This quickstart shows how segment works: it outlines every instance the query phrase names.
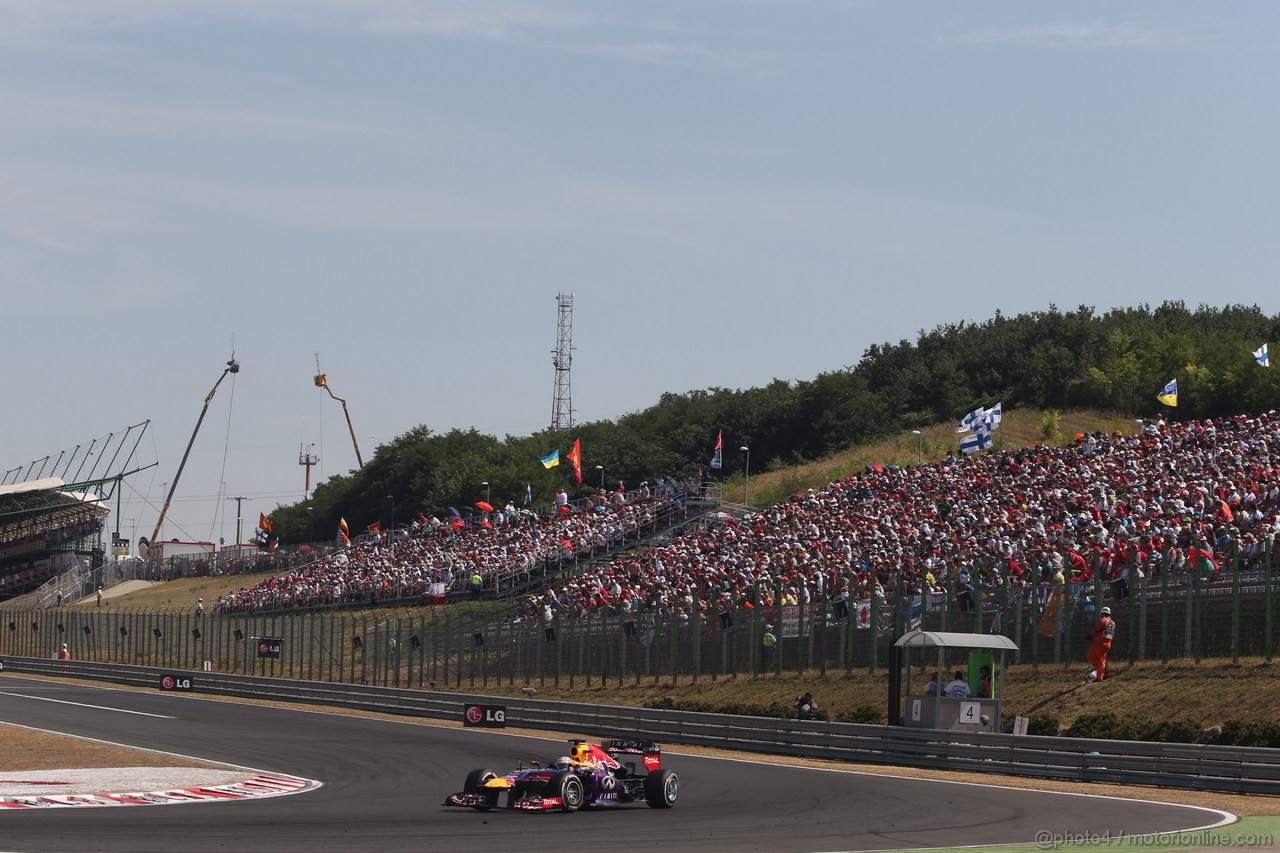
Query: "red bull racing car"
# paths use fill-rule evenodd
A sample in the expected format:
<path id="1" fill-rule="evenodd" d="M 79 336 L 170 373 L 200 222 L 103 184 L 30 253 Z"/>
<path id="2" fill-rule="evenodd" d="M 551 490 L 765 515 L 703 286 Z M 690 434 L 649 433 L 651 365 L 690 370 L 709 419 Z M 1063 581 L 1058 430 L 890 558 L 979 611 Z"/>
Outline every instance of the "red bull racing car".
<path id="1" fill-rule="evenodd" d="M 661 752 L 658 744 L 645 740 L 610 740 L 599 745 L 572 739 L 567 755 L 545 765 L 537 761 L 522 765 L 503 777 L 486 768 L 473 770 L 467 777 L 462 791 L 449 795 L 443 805 L 466 807 L 482 811 L 499 808 L 502 793 L 507 793 L 506 808 L 529 811 L 576 811 L 581 808 L 614 806 L 629 803 L 643 802 L 653 808 L 671 808 L 679 796 L 679 779 L 674 772 L 661 766 Z M 638 773 L 636 758 L 644 771 Z"/>

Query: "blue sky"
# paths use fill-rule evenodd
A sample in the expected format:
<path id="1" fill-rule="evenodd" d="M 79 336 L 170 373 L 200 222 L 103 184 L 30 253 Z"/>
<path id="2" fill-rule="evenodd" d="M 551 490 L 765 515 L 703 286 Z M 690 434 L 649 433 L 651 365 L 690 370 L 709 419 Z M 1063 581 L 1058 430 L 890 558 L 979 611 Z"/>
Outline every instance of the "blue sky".
<path id="1" fill-rule="evenodd" d="M 244 517 L 302 498 L 299 445 L 315 443 L 321 478 L 355 467 L 340 407 L 312 385 L 316 356 L 350 409 L 364 452 L 419 424 L 523 436 L 550 424 L 557 292 L 574 293 L 573 401 L 579 423 L 644 409 L 666 391 L 762 385 L 855 364 L 869 344 L 902 339 L 939 324 L 1059 307 L 1246 303 L 1277 313 L 1276 97 L 1280 11 L 1272 3 L 776 2 L 770 0 L 649 2 L 354 0 L 8 0 L 0 3 L 0 251 L 7 350 L 0 471 L 149 418 L 144 454 L 160 464 L 127 487 L 122 529 L 147 535 L 207 393 L 233 349 L 244 370 L 218 390 L 184 476 L 165 537 L 234 539 L 234 495 L 253 495 Z"/>

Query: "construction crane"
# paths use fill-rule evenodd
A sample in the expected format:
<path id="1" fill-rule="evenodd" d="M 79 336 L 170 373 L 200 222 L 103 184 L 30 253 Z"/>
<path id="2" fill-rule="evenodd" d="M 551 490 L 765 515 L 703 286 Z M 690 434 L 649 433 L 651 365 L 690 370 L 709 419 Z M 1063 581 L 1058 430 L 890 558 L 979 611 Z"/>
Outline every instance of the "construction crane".
<path id="1" fill-rule="evenodd" d="M 151 546 L 159 536 L 178 483 L 203 420 L 208 411 L 209 405 L 222 381 L 230 374 L 237 374 L 240 370 L 240 366 L 234 357 L 234 351 L 223 372 L 205 398 L 201 412 L 165 500 L 161 512 L 150 540 L 140 540 L 138 544 L 144 556 L 149 556 Z"/>
<path id="2" fill-rule="evenodd" d="M 340 402 L 342 406 L 353 444 L 359 468 L 364 467 L 355 431 L 350 416 L 346 400 L 334 394 L 327 382 L 327 374 L 321 372 L 318 353 L 316 353 L 317 374 L 313 377 L 315 386 L 326 390 L 330 397 Z"/>

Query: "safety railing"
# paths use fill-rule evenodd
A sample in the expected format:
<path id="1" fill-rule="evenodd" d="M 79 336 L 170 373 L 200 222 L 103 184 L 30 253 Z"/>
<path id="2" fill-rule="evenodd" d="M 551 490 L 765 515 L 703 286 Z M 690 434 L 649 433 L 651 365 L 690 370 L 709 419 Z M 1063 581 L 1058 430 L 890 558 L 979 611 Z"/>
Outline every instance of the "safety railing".
<path id="1" fill-rule="evenodd" d="M 460 720 L 467 704 L 505 704 L 507 725 L 592 737 L 644 737 L 664 742 L 806 758 L 1059 779 L 1254 794 L 1280 794 L 1280 750 L 1249 747 L 1138 742 L 947 731 L 689 712 L 673 709 L 639 709 L 405 689 L 301 681 L 74 661 L 66 662 L 27 658 L 4 658 L 0 663 L 4 672 L 101 680 L 140 687 L 158 687 L 164 674 L 180 674 L 191 678 L 193 691 L 207 694 L 308 703 L 429 718 Z"/>

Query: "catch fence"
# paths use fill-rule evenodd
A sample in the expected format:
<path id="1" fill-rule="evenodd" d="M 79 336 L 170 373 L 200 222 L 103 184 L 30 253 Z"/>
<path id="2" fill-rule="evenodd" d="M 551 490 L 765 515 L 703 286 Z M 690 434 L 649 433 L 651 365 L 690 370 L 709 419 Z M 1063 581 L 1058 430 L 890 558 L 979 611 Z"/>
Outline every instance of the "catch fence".
<path id="1" fill-rule="evenodd" d="M 1238 561 L 1214 581 L 1188 574 L 1134 580 L 1124 596 L 1104 582 L 972 590 L 968 596 L 899 594 L 886 599 L 779 606 L 745 606 L 720 612 L 597 613 L 583 618 L 481 619 L 451 606 L 413 607 L 361 611 L 203 614 L 123 609 L 109 606 L 24 610 L 0 608 L 0 655 L 54 658 L 65 641 L 74 659 L 233 673 L 396 687 L 535 685 L 597 686 L 647 681 L 662 683 L 781 673 L 878 671 L 889 664 L 893 638 L 910 629 L 1003 633 L 1021 649 L 1009 661 L 1037 666 L 1083 666 L 1091 629 L 1104 602 L 1118 624 L 1110 662 L 1260 658 L 1271 661 L 1276 643 L 1275 591 L 1270 556 L 1260 567 L 1244 572 Z M 764 649 L 766 624 L 778 641 L 772 654 Z"/>

